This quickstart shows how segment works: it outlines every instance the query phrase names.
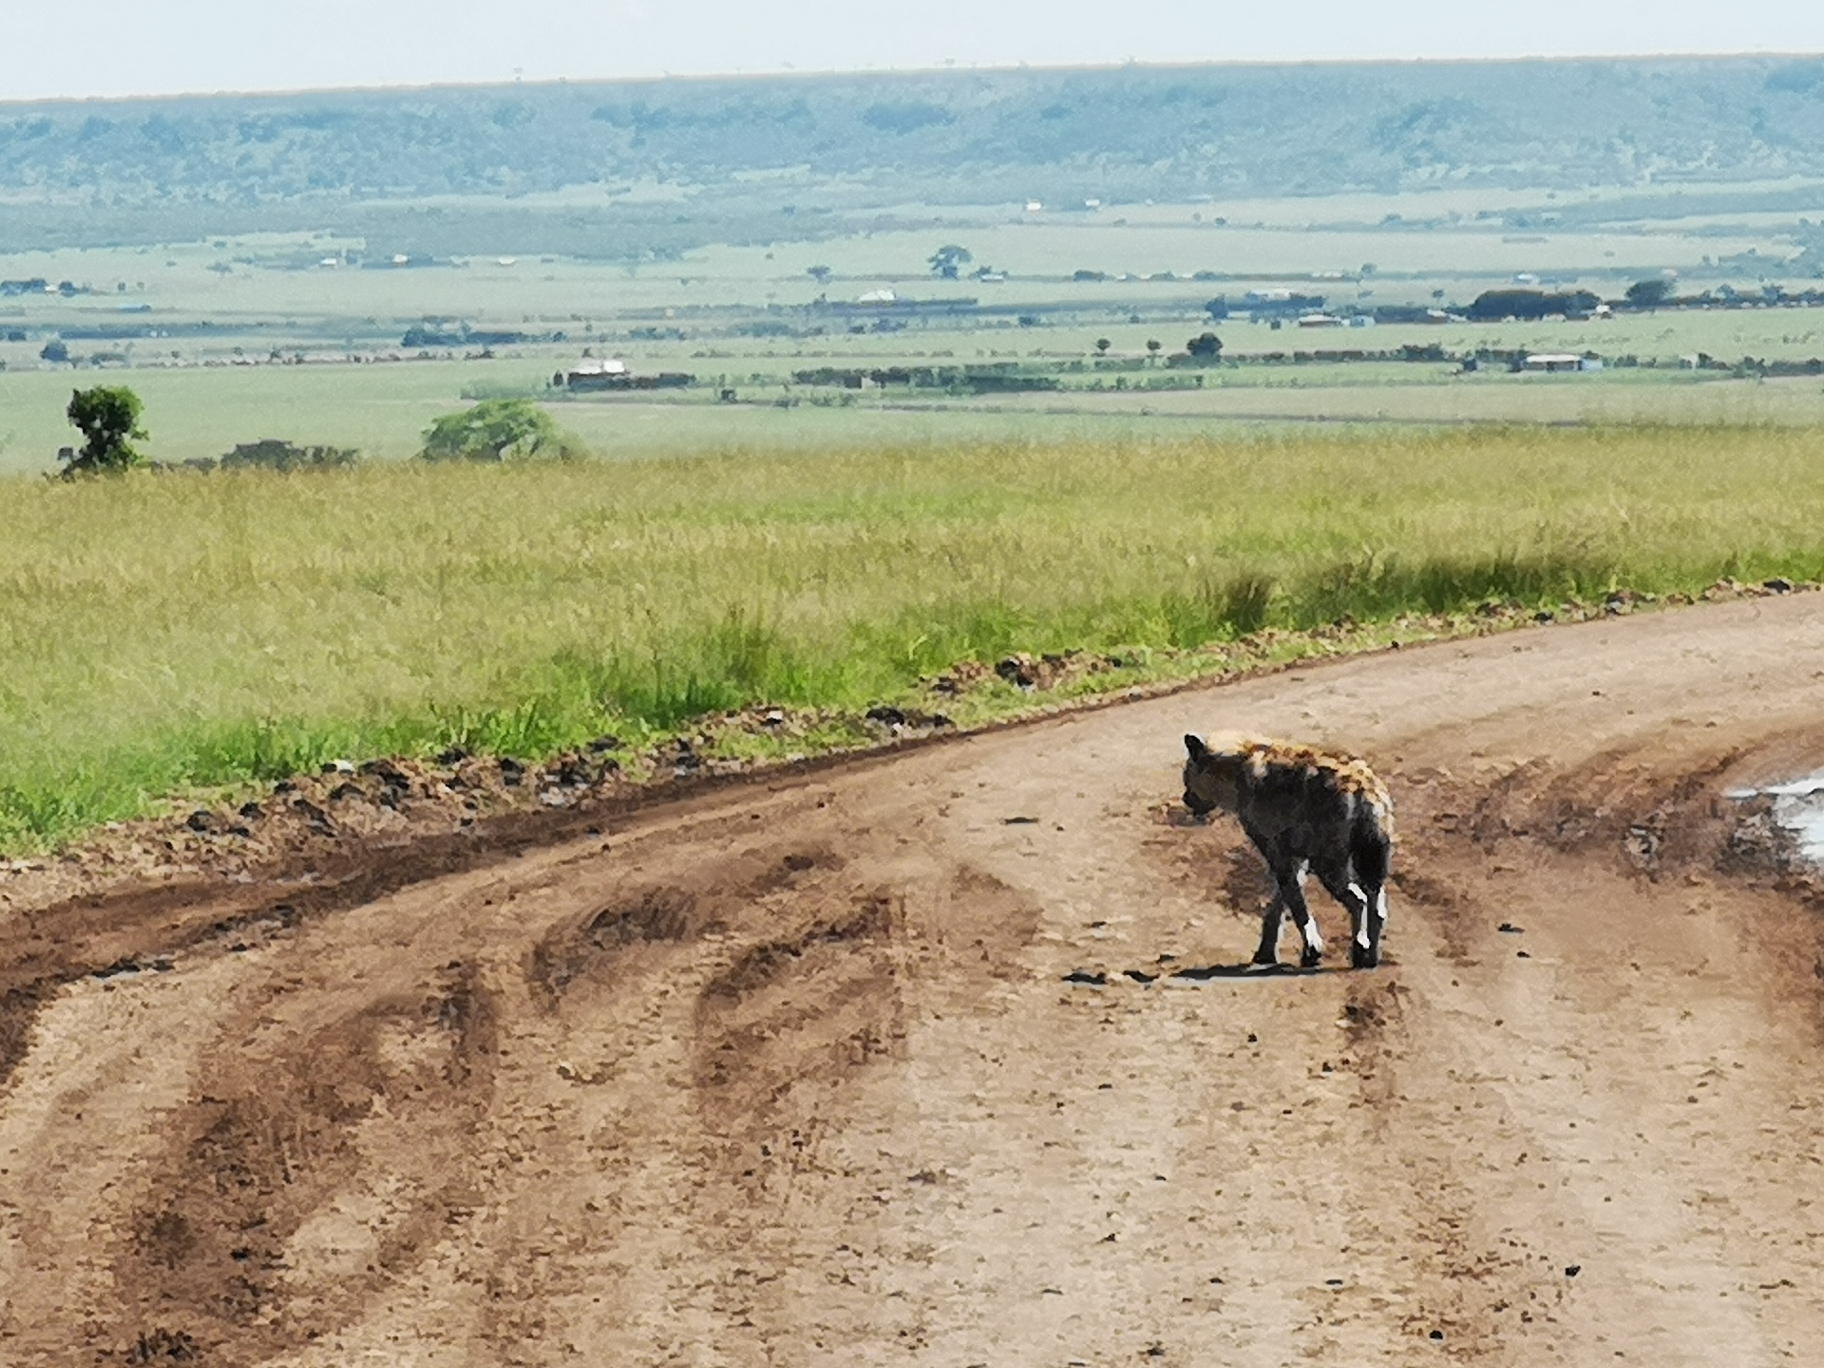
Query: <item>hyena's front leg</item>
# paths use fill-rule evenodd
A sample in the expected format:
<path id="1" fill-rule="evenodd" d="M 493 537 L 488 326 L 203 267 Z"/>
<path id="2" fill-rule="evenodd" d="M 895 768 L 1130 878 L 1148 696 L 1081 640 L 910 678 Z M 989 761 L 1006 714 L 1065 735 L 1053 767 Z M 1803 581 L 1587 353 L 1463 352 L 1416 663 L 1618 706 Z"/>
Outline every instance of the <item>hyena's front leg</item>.
<path id="1" fill-rule="evenodd" d="M 1318 967 L 1325 947 L 1317 924 L 1302 893 L 1307 865 L 1301 860 L 1292 870 L 1290 879 L 1281 883 L 1282 895 L 1300 932 L 1303 943 L 1300 966 L 1308 969 Z"/>
<path id="2" fill-rule="evenodd" d="M 1311 968 L 1319 963 L 1324 947 L 1320 932 L 1304 898 L 1302 888 L 1306 867 L 1303 861 L 1275 864 L 1270 870 L 1275 884 L 1275 894 L 1263 917 L 1262 937 L 1253 962 L 1257 966 L 1277 965 L 1277 946 L 1285 912 L 1289 910 L 1300 932 L 1303 944 L 1300 962 L 1302 967 Z"/>
<path id="3" fill-rule="evenodd" d="M 1282 889 L 1278 887 L 1276 879 L 1276 888 L 1272 899 L 1263 913 L 1261 939 L 1252 961 L 1254 967 L 1273 967 L 1277 965 L 1277 948 L 1287 903 Z"/>

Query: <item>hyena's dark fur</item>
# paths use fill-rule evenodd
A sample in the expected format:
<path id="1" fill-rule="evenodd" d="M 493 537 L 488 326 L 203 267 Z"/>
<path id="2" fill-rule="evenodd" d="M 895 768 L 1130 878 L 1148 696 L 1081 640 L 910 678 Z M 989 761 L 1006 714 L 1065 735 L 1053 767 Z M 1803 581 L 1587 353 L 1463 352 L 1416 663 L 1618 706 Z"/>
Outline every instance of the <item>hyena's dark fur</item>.
<path id="1" fill-rule="evenodd" d="M 1214 750 L 1193 734 L 1185 736 L 1184 802 L 1199 817 L 1219 809 L 1235 813 L 1246 834 L 1265 858 L 1276 893 L 1265 914 L 1255 965 L 1269 966 L 1277 963 L 1277 946 L 1284 912 L 1290 910 L 1303 938 L 1302 966 L 1315 967 L 1325 947 L 1302 893 L 1307 869 L 1352 915 L 1351 964 L 1358 969 L 1380 964 L 1382 933 L 1387 919 L 1386 884 L 1389 876 L 1394 832 L 1391 800 L 1384 784 L 1362 760 L 1308 747 L 1254 740 Z"/>

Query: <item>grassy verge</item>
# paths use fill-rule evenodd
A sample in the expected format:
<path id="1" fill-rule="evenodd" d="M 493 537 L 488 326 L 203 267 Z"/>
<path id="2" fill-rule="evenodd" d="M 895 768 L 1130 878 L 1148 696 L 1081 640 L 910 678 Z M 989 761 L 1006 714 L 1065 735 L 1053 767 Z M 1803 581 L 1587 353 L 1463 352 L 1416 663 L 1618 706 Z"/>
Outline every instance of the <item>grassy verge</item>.
<path id="1" fill-rule="evenodd" d="M 1824 451 L 1813 429 L 1531 429 L 1333 433 L 1115 444 L 937 446 L 509 468 L 376 467 L 312 475 L 147 476 L 77 485 L 0 481 L 0 849 L 44 848 L 98 823 L 143 813 L 167 794 L 280 777 L 331 758 L 432 752 L 449 745 L 531 757 L 611 732 L 638 746 L 713 712 L 758 703 L 851 710 L 912 697 L 919 682 L 958 661 L 1083 648 L 1122 656 L 1124 669 L 1094 687 L 1220 665 L 1223 654 L 1195 651 L 1257 634 L 1461 611 L 1491 598 L 1547 607 L 1620 587 L 1692 593 L 1719 576 L 1817 578 L 1824 568 Z"/>

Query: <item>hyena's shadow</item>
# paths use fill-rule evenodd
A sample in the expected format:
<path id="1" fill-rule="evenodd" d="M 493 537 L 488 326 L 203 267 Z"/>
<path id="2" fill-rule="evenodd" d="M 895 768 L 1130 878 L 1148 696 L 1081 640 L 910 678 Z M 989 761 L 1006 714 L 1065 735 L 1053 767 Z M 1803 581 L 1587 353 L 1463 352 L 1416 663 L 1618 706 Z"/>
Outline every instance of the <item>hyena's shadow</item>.
<path id="1" fill-rule="evenodd" d="M 1219 980 L 1266 980 L 1289 977 L 1307 977 L 1330 973 L 1347 972 L 1340 966 L 1301 967 L 1297 965 L 1282 963 L 1269 966 L 1245 961 L 1234 964 L 1220 964 L 1204 966 L 1188 966 L 1173 971 L 1168 977 L 1197 982 L 1205 982 Z"/>

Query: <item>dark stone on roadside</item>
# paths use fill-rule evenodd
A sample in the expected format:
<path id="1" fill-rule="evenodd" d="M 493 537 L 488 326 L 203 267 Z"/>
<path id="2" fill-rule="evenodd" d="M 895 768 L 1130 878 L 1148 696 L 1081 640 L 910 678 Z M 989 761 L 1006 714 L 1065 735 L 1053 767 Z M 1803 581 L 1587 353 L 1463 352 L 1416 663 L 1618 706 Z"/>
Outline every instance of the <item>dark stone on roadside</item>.
<path id="1" fill-rule="evenodd" d="M 929 724 L 933 730 L 952 728 L 956 725 L 952 719 L 940 713 L 930 715 Z"/>
<path id="2" fill-rule="evenodd" d="M 413 782 L 412 777 L 390 760 L 380 759 L 367 762 L 361 766 L 360 773 L 378 777 L 387 788 L 395 790 L 409 790 Z"/>
<path id="3" fill-rule="evenodd" d="M 336 829 L 327 812 L 308 799 L 301 796 L 293 800 L 293 808 L 304 816 L 311 829 L 319 834 L 333 837 L 336 833 Z"/>
<path id="4" fill-rule="evenodd" d="M 260 820 L 264 815 L 264 811 L 258 803 L 250 801 L 242 805 L 237 811 L 242 818 L 249 820 Z"/>
<path id="5" fill-rule="evenodd" d="M 357 798 L 365 798 L 366 794 L 358 785 L 352 782 L 345 782 L 335 787 L 328 795 L 328 800 L 334 802 L 340 802 L 352 797 Z"/>
<path id="6" fill-rule="evenodd" d="M 866 720 L 885 726 L 903 726 L 907 721 L 907 715 L 900 709 L 886 705 L 876 705 L 869 708 L 865 714 Z"/>
<path id="7" fill-rule="evenodd" d="M 1581 1265 L 1573 1264 L 1565 1267 L 1564 1271 L 1566 1278 L 1574 1278 L 1578 1276 L 1581 1271 Z"/>
<path id="8" fill-rule="evenodd" d="M 319 772 L 325 775 L 335 774 L 340 775 L 352 775 L 356 773 L 356 768 L 352 762 L 343 759 L 339 759 L 322 764 Z"/>
<path id="9" fill-rule="evenodd" d="M 622 749 L 623 743 L 619 737 L 611 735 L 604 735 L 591 740 L 587 746 L 589 752 L 596 755 L 600 755 L 607 752 Z"/>
<path id="10" fill-rule="evenodd" d="M 1534 615 L 1534 621 L 1539 624 L 1546 624 L 1555 621 L 1555 614 L 1548 610 L 1539 610 Z"/>
<path id="11" fill-rule="evenodd" d="M 228 828 L 228 834 L 235 837 L 244 838 L 250 838 L 253 834 L 251 828 L 241 824 L 237 824 Z"/>
<path id="12" fill-rule="evenodd" d="M 995 674 L 1004 681 L 1026 691 L 1030 691 L 1036 687 L 1038 679 L 1034 664 L 1029 658 L 1017 655 L 1002 658 L 994 667 Z"/>
<path id="13" fill-rule="evenodd" d="M 580 787 L 588 785 L 593 779 L 587 763 L 579 753 L 571 752 L 558 757 L 549 768 L 550 775 L 559 785 L 567 787 Z"/>
<path id="14" fill-rule="evenodd" d="M 1433 1329 L 1429 1334 L 1429 1338 L 1434 1341 L 1441 1341 L 1445 1338 L 1444 1333 L 1441 1329 Z"/>
<path id="15" fill-rule="evenodd" d="M 185 825 L 191 832 L 206 833 L 215 829 L 216 821 L 215 815 L 207 810 L 199 809 L 192 812 L 186 820 Z"/>
<path id="16" fill-rule="evenodd" d="M 526 769 L 523 763 L 510 756 L 503 756 L 498 759 L 497 763 L 503 785 L 516 786 L 522 782 Z"/>
<path id="17" fill-rule="evenodd" d="M 1107 978 L 1106 973 L 1077 970 L 1063 976 L 1062 981 L 1069 983 L 1101 987 L 1106 986 Z"/>
<path id="18" fill-rule="evenodd" d="M 1500 933 L 1507 934 L 1523 934 L 1523 928 L 1509 922 L 1504 921 L 1497 928 Z"/>
<path id="19" fill-rule="evenodd" d="M 1783 577 L 1775 577 L 1763 581 L 1763 588 L 1777 594 L 1786 594 L 1792 592 L 1795 586 L 1792 581 Z"/>
<path id="20" fill-rule="evenodd" d="M 437 764 L 443 766 L 453 766 L 461 763 L 471 758 L 471 752 L 460 746 L 451 746 L 439 752 L 434 758 Z"/>

